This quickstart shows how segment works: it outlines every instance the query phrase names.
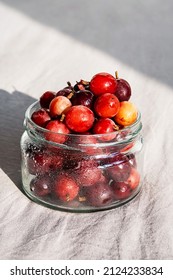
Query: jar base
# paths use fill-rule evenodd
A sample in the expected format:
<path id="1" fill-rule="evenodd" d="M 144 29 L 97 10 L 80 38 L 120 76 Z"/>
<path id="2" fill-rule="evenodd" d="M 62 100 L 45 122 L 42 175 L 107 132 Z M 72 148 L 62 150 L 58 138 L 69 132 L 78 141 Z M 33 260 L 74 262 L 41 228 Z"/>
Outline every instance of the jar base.
<path id="1" fill-rule="evenodd" d="M 110 210 L 116 208 L 117 208 L 126 204 L 133 200 L 140 192 L 141 190 L 141 186 L 139 186 L 137 190 L 133 194 L 133 195 L 128 198 L 123 200 L 119 200 L 115 201 L 108 205 L 97 207 L 91 206 L 75 207 L 71 207 L 67 205 L 57 205 L 50 202 L 42 199 L 33 195 L 30 192 L 29 193 L 23 185 L 24 194 L 32 201 L 38 204 L 51 209 L 59 211 L 75 213 L 88 213 L 102 211 Z"/>

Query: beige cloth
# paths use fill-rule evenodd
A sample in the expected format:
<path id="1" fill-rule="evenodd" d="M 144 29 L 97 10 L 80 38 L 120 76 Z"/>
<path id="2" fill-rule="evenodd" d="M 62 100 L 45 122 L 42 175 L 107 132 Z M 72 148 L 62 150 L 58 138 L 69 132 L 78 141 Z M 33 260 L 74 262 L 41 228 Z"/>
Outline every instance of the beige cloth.
<path id="1" fill-rule="evenodd" d="M 173 110 L 172 47 L 172 1 L 151 0 L 148 4 L 144 1 L 132 0 L 89 1 L 79 0 L 64 1 L 32 0 L 28 1 L 10 0 L 0 0 L 0 162 L 1 166 L 0 177 L 0 259 L 156 259 L 173 259 L 173 158 L 172 154 L 173 134 L 172 114 Z M 19 143 L 23 128 L 22 124 L 26 108 L 46 90 L 52 90 L 56 91 L 64 87 L 67 81 L 74 82 L 82 78 L 88 80 L 97 72 L 106 71 L 113 74 L 115 70 L 119 70 L 119 75 L 129 81 L 132 87 L 132 99 L 141 111 L 143 123 L 143 131 L 145 143 L 144 150 L 144 180 L 141 194 L 128 204 L 116 209 L 89 214 L 66 213 L 49 209 L 31 202 L 21 191 L 20 161 L 20 150 Z"/>

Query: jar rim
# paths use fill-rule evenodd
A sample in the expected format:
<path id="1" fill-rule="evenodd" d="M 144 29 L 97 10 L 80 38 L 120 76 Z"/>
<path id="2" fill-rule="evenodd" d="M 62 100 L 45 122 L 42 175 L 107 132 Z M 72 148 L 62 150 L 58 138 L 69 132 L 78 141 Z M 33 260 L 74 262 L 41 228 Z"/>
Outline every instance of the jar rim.
<path id="1" fill-rule="evenodd" d="M 132 139 L 141 131 L 142 127 L 141 118 L 141 114 L 139 110 L 138 109 L 138 114 L 137 119 L 134 123 L 119 130 L 112 132 L 104 134 L 84 134 L 76 133 L 72 134 L 72 133 L 67 134 L 54 132 L 47 129 L 39 126 L 35 123 L 32 121 L 31 116 L 34 111 L 36 111 L 32 109 L 39 109 L 41 108 L 39 102 L 40 101 L 36 101 L 30 105 L 27 109 L 25 113 L 25 116 L 24 125 L 27 130 L 29 124 L 29 129 L 33 130 L 37 130 L 37 134 L 38 133 L 45 135 L 45 133 L 48 133 L 52 135 L 57 135 L 66 136 L 71 138 L 77 138 L 81 137 L 86 139 L 86 137 L 91 137 L 91 136 L 99 140 L 103 138 L 104 136 L 112 138 L 112 141 L 102 141 L 102 144 L 108 144 L 109 142 L 118 142 L 118 144 L 123 143 L 132 138 Z M 123 133 L 128 135 L 128 140 L 125 136 L 125 140 L 124 137 L 122 141 L 121 137 L 118 141 L 117 140 L 115 141 L 116 136 L 121 133 L 122 135 Z M 89 143 L 87 143 L 83 145 L 92 146 L 94 145 Z M 49 141 L 46 142 L 50 142 L 53 144 L 60 144 L 55 142 Z"/>

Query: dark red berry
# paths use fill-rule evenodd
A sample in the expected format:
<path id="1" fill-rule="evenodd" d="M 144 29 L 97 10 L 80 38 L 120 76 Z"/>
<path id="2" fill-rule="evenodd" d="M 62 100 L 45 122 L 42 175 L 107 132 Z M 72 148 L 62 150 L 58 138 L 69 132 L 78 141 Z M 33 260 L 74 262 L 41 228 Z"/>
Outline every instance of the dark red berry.
<path id="1" fill-rule="evenodd" d="M 45 127 L 47 124 L 51 119 L 48 113 L 48 112 L 43 109 L 39 109 L 39 110 L 34 112 L 31 117 L 32 121 L 36 124 L 41 127 Z"/>
<path id="2" fill-rule="evenodd" d="M 131 165 L 130 165 L 128 157 L 122 154 L 117 154 L 110 158 L 109 157 L 109 162 L 111 166 L 107 170 L 110 176 L 114 181 L 119 182 L 126 181 L 130 175 L 131 169 Z"/>
<path id="3" fill-rule="evenodd" d="M 126 182 L 118 182 L 112 181 L 110 185 L 114 193 L 114 198 L 117 200 L 121 200 L 126 199 L 131 196 L 132 191 L 128 183 Z"/>
<path id="4" fill-rule="evenodd" d="M 34 179 L 31 180 L 30 184 L 30 188 L 33 193 L 37 196 L 41 196 L 40 197 L 48 195 L 51 191 L 52 185 L 52 181 L 50 177 L 48 176 L 50 175 L 45 174 L 40 176 L 34 178 Z"/>
<path id="5" fill-rule="evenodd" d="M 91 205 L 96 207 L 109 205 L 113 201 L 114 195 L 112 190 L 109 186 L 108 184 L 104 183 L 97 183 L 97 184 L 91 187 L 87 188 L 85 188 L 84 196 L 86 197 L 86 202 Z"/>
<path id="6" fill-rule="evenodd" d="M 31 174 L 42 174 L 50 172 L 61 168 L 63 163 L 63 158 L 61 155 L 57 155 L 45 152 L 34 152 L 34 153 L 30 155 L 27 159 L 27 163 L 29 172 Z"/>
<path id="7" fill-rule="evenodd" d="M 99 73 L 93 76 L 93 77 L 90 82 L 90 90 L 97 96 L 106 93 L 110 93 L 114 94 L 116 90 L 117 86 L 117 82 L 115 78 L 111 75 L 103 72 L 104 73 Z"/>
<path id="8" fill-rule="evenodd" d="M 68 150 L 70 151 L 65 151 L 63 155 L 64 164 L 63 162 L 63 168 L 69 172 L 67 173 L 69 173 L 73 174 L 76 169 L 80 168 L 80 164 L 82 160 L 82 154 L 77 152 L 74 150 Z"/>
<path id="9" fill-rule="evenodd" d="M 43 93 L 41 97 L 40 98 L 40 104 L 42 108 L 48 109 L 49 107 L 50 102 L 54 99 L 56 93 L 51 91 L 46 91 L 48 92 Z"/>
<path id="10" fill-rule="evenodd" d="M 56 94 L 56 96 L 63 96 L 67 97 L 72 93 L 73 96 L 73 87 L 69 86 L 65 88 L 61 90 L 59 90 Z"/>
<path id="11" fill-rule="evenodd" d="M 128 101 L 130 99 L 131 95 L 131 88 L 129 84 L 126 80 L 122 79 L 117 79 L 117 86 L 115 94 L 117 98 L 118 98 L 120 102 L 124 101 Z"/>
<path id="12" fill-rule="evenodd" d="M 81 79 L 78 83 L 77 81 L 75 85 L 74 86 L 74 90 L 76 91 L 83 90 L 87 89 L 85 90 L 89 90 L 89 82 Z"/>
<path id="13" fill-rule="evenodd" d="M 94 95 L 88 90 L 81 90 L 77 92 L 76 92 L 71 99 L 72 104 L 73 106 L 77 105 L 81 105 L 85 106 L 89 108 L 91 108 L 93 104 L 93 99 Z"/>

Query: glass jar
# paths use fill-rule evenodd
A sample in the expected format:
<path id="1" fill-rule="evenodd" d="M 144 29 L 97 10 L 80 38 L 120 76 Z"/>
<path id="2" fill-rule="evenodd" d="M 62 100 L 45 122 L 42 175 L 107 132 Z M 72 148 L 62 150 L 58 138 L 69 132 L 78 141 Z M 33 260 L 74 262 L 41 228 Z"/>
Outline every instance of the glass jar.
<path id="1" fill-rule="evenodd" d="M 126 203 L 135 197 L 139 193 L 142 183 L 143 153 L 141 152 L 143 140 L 141 133 L 142 125 L 140 112 L 138 112 L 138 117 L 136 122 L 132 125 L 118 131 L 107 134 L 89 134 L 83 135 L 54 133 L 38 126 L 31 120 L 32 113 L 40 108 L 39 102 L 36 102 L 27 109 L 24 122 L 25 130 L 21 139 L 22 165 L 22 176 L 23 188 L 26 195 L 36 202 L 49 207 L 60 210 L 78 212 L 89 212 L 114 208 Z"/>

